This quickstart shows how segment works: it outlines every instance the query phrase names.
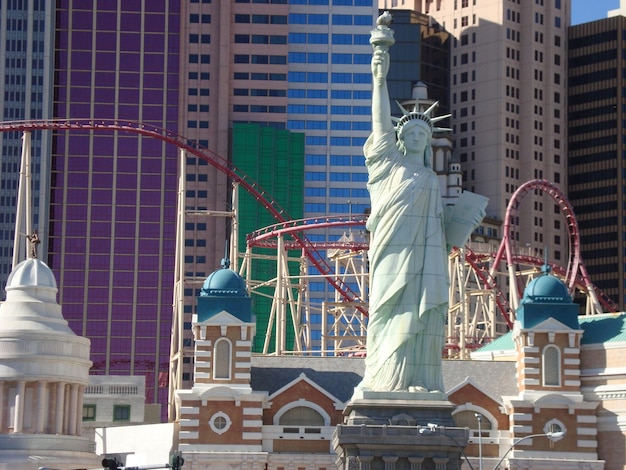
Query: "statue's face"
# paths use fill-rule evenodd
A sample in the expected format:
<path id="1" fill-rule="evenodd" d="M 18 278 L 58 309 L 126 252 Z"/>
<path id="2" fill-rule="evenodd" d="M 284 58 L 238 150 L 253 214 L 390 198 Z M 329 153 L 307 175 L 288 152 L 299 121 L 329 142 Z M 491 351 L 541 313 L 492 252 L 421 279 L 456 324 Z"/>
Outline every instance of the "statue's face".
<path id="1" fill-rule="evenodd" d="M 423 154 L 430 139 L 430 132 L 425 126 L 421 125 L 416 121 L 404 125 L 406 126 L 402 133 L 402 139 L 407 153 L 412 153 Z"/>

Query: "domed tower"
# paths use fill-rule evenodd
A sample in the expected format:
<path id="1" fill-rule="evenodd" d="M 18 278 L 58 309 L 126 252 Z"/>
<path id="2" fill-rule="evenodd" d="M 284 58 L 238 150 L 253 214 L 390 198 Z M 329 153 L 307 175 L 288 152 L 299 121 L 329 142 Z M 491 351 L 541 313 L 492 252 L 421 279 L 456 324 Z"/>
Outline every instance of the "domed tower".
<path id="1" fill-rule="evenodd" d="M 88 339 L 74 334 L 69 327 L 56 300 L 57 286 L 53 273 L 45 263 L 36 258 L 30 258 L 18 264 L 10 274 L 6 287 L 7 299 L 0 307 L 0 446 L 3 463 L 11 462 L 11 468 L 35 469 L 43 465 L 59 468 L 93 467 L 98 461 L 93 451 L 93 442 L 81 435 L 83 392 L 88 383 L 90 344 Z"/>
<path id="2" fill-rule="evenodd" d="M 564 439 L 559 445 L 559 457 L 590 461 L 597 461 L 597 423 L 596 412 L 599 402 L 586 401 L 581 389 L 581 343 L 583 332 L 578 322 L 579 306 L 573 302 L 567 287 L 561 280 L 551 274 L 546 262 L 542 274 L 531 281 L 526 287 L 522 301 L 517 310 L 513 333 L 516 355 L 518 396 L 503 397 L 503 408 L 509 417 L 511 437 L 517 439 L 549 433 L 559 433 L 554 440 Z M 525 445 L 517 446 L 510 454 L 509 459 L 531 457 L 538 451 L 553 452 L 549 438 L 536 440 L 528 438 Z"/>
<path id="3" fill-rule="evenodd" d="M 573 302 L 566 285 L 556 277 L 550 274 L 550 268 L 545 264 L 542 274 L 531 281 L 524 291 L 524 296 L 516 313 L 516 320 L 513 335 L 518 356 L 518 383 L 520 391 L 531 390 L 552 390 L 558 386 L 561 393 L 580 393 L 580 384 L 579 373 L 569 369 L 579 369 L 580 343 L 583 331 L 578 323 L 579 305 Z"/>
<path id="4" fill-rule="evenodd" d="M 177 404 L 181 410 L 179 448 L 187 460 L 187 452 L 213 451 L 227 447 L 230 451 L 241 450 L 247 452 L 261 452 L 261 419 L 264 394 L 253 392 L 250 384 L 251 376 L 251 356 L 252 342 L 255 332 L 255 321 L 251 311 L 251 301 L 244 279 L 230 268 L 225 258 L 222 268 L 209 275 L 204 283 L 198 298 L 197 311 L 193 318 L 192 327 L 194 338 L 194 384 L 191 390 L 176 390 Z"/>

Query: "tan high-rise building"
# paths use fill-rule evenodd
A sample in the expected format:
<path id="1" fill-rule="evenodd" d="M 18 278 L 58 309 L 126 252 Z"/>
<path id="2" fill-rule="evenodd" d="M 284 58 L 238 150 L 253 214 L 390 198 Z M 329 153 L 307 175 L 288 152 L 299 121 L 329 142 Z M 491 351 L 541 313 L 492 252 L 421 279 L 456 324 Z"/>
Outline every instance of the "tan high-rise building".
<path id="1" fill-rule="evenodd" d="M 570 0 L 379 0 L 379 9 L 412 9 L 429 15 L 453 36 L 451 51 L 450 107 L 456 156 L 462 164 L 464 188 L 489 197 L 488 216 L 504 219 L 507 206 L 518 188 L 528 180 L 543 179 L 566 189 L 567 128 L 566 124 L 567 76 L 567 30 L 570 20 Z M 514 220 L 516 227 L 512 237 L 518 250 L 543 257 L 545 248 L 549 258 L 559 264 L 566 264 L 569 252 L 566 222 L 552 197 L 539 191 L 532 191 L 525 195 Z"/>

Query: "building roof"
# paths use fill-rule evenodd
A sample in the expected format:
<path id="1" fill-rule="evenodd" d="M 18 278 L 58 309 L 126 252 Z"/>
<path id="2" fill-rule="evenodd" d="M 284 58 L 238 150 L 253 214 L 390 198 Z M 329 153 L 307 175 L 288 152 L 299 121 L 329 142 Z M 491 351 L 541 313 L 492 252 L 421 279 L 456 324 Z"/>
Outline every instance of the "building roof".
<path id="1" fill-rule="evenodd" d="M 626 342 L 626 311 L 619 313 L 613 313 L 579 316 L 578 319 L 580 327 L 584 332 L 581 343 L 583 345 Z M 479 349 L 481 353 L 489 352 L 510 351 L 515 349 L 511 331 Z"/>
<path id="2" fill-rule="evenodd" d="M 626 342 L 626 312 L 610 313 L 605 314 L 581 316 L 579 319 L 580 325 L 584 332 L 582 340 L 582 344 L 594 344 L 611 343 Z"/>
<path id="3" fill-rule="evenodd" d="M 365 367 L 364 358 L 350 357 L 252 356 L 251 386 L 254 391 L 267 391 L 270 395 L 298 377 L 302 373 L 343 402 L 349 401 L 354 391 L 354 387 L 361 381 Z M 447 392 L 471 377 L 471 382 L 487 394 L 495 398 L 517 394 L 515 378 L 515 364 L 511 362 L 491 362 L 486 366 L 484 361 L 443 360 L 444 384 Z"/>

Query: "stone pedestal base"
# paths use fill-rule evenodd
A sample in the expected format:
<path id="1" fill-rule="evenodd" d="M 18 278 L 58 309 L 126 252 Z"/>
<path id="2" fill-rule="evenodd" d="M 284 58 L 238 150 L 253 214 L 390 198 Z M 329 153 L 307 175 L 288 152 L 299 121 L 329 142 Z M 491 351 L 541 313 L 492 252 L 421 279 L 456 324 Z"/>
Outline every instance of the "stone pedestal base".
<path id="1" fill-rule="evenodd" d="M 437 399 L 432 394 L 360 392 L 348 404 L 344 412 L 346 424 L 338 425 L 333 436 L 333 447 L 338 456 L 337 463 L 338 470 L 460 470 L 464 455 L 463 451 L 469 439 L 469 429 L 455 427 L 451 415 L 454 405 L 445 399 Z"/>

